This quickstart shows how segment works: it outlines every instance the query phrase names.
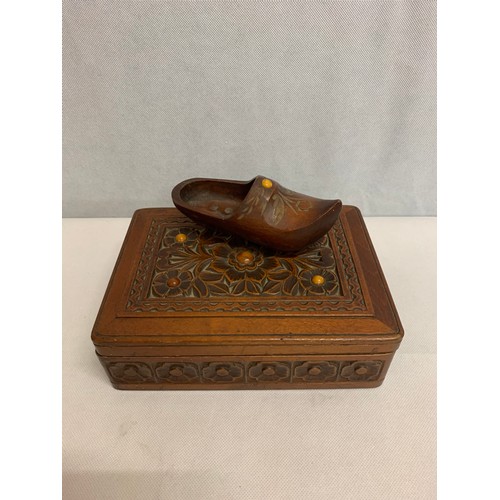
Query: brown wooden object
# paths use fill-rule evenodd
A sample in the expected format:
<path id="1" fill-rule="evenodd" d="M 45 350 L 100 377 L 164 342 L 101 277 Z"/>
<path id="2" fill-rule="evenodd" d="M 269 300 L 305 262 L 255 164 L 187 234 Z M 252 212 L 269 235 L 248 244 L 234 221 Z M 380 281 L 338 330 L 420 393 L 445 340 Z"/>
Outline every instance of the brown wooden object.
<path id="1" fill-rule="evenodd" d="M 178 184 L 172 191 L 172 198 L 175 205 L 180 211 L 192 219 L 240 236 L 256 243 L 283 251 L 299 251 L 322 236 L 332 227 L 341 210 L 342 204 L 340 200 L 325 200 L 312 197 L 288 190 L 275 181 L 260 175 L 247 182 L 201 178 L 189 179 Z"/>
<path id="2" fill-rule="evenodd" d="M 139 209 L 134 215 L 92 332 L 92 339 L 99 357 L 114 387 L 121 389 L 272 389 L 301 388 L 374 387 L 381 384 L 403 335 L 403 330 L 361 215 L 356 207 L 344 206 L 340 216 L 327 234 L 296 254 L 285 253 L 254 245 L 236 236 L 210 229 L 192 221 L 173 208 Z"/>

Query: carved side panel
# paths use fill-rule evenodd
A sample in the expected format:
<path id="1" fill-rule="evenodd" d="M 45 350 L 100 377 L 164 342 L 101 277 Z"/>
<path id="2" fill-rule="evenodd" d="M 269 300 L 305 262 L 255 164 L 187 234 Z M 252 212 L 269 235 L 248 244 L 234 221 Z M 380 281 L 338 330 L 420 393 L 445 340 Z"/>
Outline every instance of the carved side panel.
<path id="1" fill-rule="evenodd" d="M 220 384 L 245 383 L 251 385 L 267 382 L 271 382 L 279 384 L 296 383 L 317 383 L 375 381 L 380 378 L 385 360 L 362 360 L 358 361 L 328 360 L 294 361 L 269 361 L 265 360 L 248 362 L 224 361 L 202 362 L 197 363 L 184 361 L 152 362 L 144 361 L 112 361 L 101 359 L 112 381 L 121 384 L 161 383 L 176 384 Z"/>

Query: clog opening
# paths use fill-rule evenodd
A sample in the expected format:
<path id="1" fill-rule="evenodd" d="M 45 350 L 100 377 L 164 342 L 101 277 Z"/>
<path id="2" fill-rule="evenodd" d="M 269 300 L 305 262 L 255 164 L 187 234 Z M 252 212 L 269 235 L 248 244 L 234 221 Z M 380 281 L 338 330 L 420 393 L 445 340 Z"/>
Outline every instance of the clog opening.
<path id="1" fill-rule="evenodd" d="M 191 182 L 183 187 L 179 194 L 184 203 L 200 212 L 219 218 L 224 219 L 231 217 L 246 196 L 252 185 L 252 181 L 247 183 L 239 183 L 201 180 Z"/>

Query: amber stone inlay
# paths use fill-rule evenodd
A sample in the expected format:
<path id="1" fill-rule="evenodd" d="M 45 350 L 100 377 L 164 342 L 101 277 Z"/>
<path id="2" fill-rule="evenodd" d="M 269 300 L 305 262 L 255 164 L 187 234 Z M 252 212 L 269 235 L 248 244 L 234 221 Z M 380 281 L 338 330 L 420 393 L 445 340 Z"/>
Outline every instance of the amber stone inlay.
<path id="1" fill-rule="evenodd" d="M 167 285 L 171 288 L 173 288 L 179 286 L 181 282 L 180 281 L 178 278 L 174 277 L 172 278 L 171 278 L 167 281 Z"/>
<path id="2" fill-rule="evenodd" d="M 318 285 L 322 285 L 325 283 L 325 279 L 323 276 L 319 275 L 314 275 L 311 280 L 313 284 Z"/>
<path id="3" fill-rule="evenodd" d="M 187 239 L 187 238 L 186 234 L 182 233 L 180 233 L 175 236 L 175 238 L 176 242 L 180 243 L 184 243 Z"/>
<path id="4" fill-rule="evenodd" d="M 238 253 L 236 257 L 239 263 L 242 264 L 249 264 L 253 262 L 255 258 L 254 254 L 247 250 L 241 251 L 243 252 Z"/>
<path id="5" fill-rule="evenodd" d="M 265 188 L 271 188 L 273 184 L 271 180 L 269 179 L 263 179 L 262 182 L 262 186 Z"/>

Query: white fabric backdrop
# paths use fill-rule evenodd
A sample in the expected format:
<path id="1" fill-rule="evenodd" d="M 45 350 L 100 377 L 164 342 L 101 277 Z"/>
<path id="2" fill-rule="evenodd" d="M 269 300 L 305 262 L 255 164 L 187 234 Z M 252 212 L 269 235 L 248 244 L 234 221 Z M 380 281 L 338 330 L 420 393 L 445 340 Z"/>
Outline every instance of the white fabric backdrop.
<path id="1" fill-rule="evenodd" d="M 290 500 L 314 499 L 321 500 L 431 500 L 436 497 L 435 394 L 435 335 L 436 331 L 435 218 L 366 218 L 367 225 L 406 332 L 382 387 L 373 389 L 329 390 L 166 392 L 117 391 L 113 389 L 95 355 L 89 335 L 129 223 L 128 219 L 64 219 L 63 278 L 63 499 L 68 500 L 200 500 L 211 499 Z"/>
<path id="2" fill-rule="evenodd" d="M 63 213 L 65 217 L 130 216 L 136 208 L 171 205 L 170 190 L 179 180 L 198 176 L 249 179 L 260 172 L 297 191 L 326 198 L 337 198 L 360 207 L 365 215 L 434 215 L 436 210 L 435 162 L 435 2 L 426 0 L 303 0 L 242 0 L 238 1 L 192 0 L 63 0 L 63 167 Z"/>

